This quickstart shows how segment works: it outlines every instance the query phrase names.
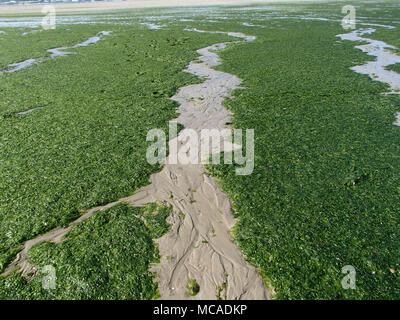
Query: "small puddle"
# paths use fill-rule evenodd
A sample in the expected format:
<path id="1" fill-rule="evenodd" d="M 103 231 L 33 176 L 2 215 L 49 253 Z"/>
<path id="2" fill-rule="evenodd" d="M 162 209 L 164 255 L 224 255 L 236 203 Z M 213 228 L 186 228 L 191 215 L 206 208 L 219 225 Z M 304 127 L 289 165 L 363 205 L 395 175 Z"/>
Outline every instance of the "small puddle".
<path id="1" fill-rule="evenodd" d="M 43 108 L 41 107 L 34 107 L 36 108 L 32 108 L 25 111 L 19 112 L 18 111 L 17 115 L 25 115 L 30 113 L 34 111 Z"/>
<path id="2" fill-rule="evenodd" d="M 159 25 L 152 23 L 140 23 L 138 24 L 143 25 L 152 30 L 158 30 L 163 28 L 164 27 L 163 25 Z"/>
<path id="3" fill-rule="evenodd" d="M 35 29 L 30 31 L 24 32 L 20 35 L 23 36 L 25 36 L 31 34 L 37 33 L 38 32 L 43 30 L 40 29 Z"/>
<path id="4" fill-rule="evenodd" d="M 244 25 L 242 26 L 253 27 L 258 27 L 265 28 L 265 26 L 261 25 L 255 25 L 250 23 L 244 22 L 240 24 Z"/>
<path id="5" fill-rule="evenodd" d="M 9 64 L 8 67 L 13 67 L 10 69 L 8 69 L 4 71 L 0 72 L 0 74 L 3 73 L 10 73 L 15 72 L 19 70 L 23 69 L 36 63 L 37 63 L 38 60 L 34 59 L 27 59 L 27 60 L 17 63 Z"/>

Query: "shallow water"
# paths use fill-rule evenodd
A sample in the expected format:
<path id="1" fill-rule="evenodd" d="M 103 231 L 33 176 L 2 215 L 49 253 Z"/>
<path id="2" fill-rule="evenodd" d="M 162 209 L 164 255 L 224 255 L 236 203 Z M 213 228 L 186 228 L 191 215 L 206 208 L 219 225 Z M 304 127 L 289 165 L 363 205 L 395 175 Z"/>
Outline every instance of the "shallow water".
<path id="1" fill-rule="evenodd" d="M 251 23 L 245 22 L 240 23 L 244 26 L 251 27 L 258 27 L 265 28 L 265 26 L 261 25 L 256 25 Z"/>
<path id="2" fill-rule="evenodd" d="M 400 56 L 387 49 L 397 49 L 393 46 L 381 41 L 363 37 L 365 35 L 369 35 L 376 31 L 376 30 L 372 28 L 366 29 L 359 29 L 349 33 L 336 35 L 343 40 L 358 41 L 364 41 L 369 43 L 367 44 L 357 46 L 355 47 L 370 55 L 377 57 L 376 61 L 370 61 L 363 65 L 355 66 L 350 69 L 361 74 L 369 75 L 371 79 L 389 84 L 392 91 L 388 93 L 396 94 L 400 94 L 400 74 L 394 71 L 388 70 L 385 67 L 399 63 L 400 63 Z M 400 126 L 400 112 L 396 114 L 396 120 L 393 125 Z"/>
<path id="3" fill-rule="evenodd" d="M 385 67 L 395 64 L 400 63 L 400 57 L 392 51 L 386 49 L 397 49 L 393 46 L 381 41 L 363 37 L 363 36 L 372 34 L 377 29 L 370 28 L 366 29 L 359 29 L 349 33 L 337 35 L 343 40 L 358 41 L 365 41 L 369 44 L 359 45 L 355 47 L 370 55 L 378 58 L 374 61 L 370 61 L 363 65 L 351 67 L 351 69 L 356 72 L 369 75 L 374 80 L 386 83 L 390 85 L 392 92 L 390 93 L 400 93 L 400 74 L 394 71 L 388 70 Z"/>
<path id="4" fill-rule="evenodd" d="M 31 34 L 37 33 L 38 32 L 43 30 L 40 29 L 35 29 L 30 31 L 24 32 L 20 35 L 23 36 L 25 36 Z"/>
<path id="5" fill-rule="evenodd" d="M 43 108 L 41 107 L 34 107 L 36 108 L 32 108 L 25 111 L 19 112 L 18 111 L 17 115 L 23 115 L 28 114 L 34 111 Z"/>
<path id="6" fill-rule="evenodd" d="M 70 49 L 74 49 L 80 47 L 85 47 L 89 45 L 94 44 L 101 40 L 102 40 L 102 36 L 106 36 L 110 34 L 112 32 L 110 31 L 101 31 L 96 35 L 81 43 L 79 43 L 71 47 L 62 47 L 45 50 L 50 53 L 51 53 L 50 58 L 54 58 L 56 57 L 63 56 L 71 54 L 74 54 L 74 52 L 70 52 L 64 51 L 62 50 Z"/>
<path id="7" fill-rule="evenodd" d="M 41 17 L 14 17 L 10 18 L 4 17 L 0 17 L 0 27 L 10 27 L 37 28 L 42 26 L 42 22 L 43 18 Z M 89 15 L 87 16 L 81 15 L 79 16 L 57 16 L 56 21 L 57 24 L 72 24 L 87 23 L 91 21 L 100 20 L 110 20 L 113 19 L 121 17 L 106 16 L 108 15 L 101 16 Z"/>
<path id="8" fill-rule="evenodd" d="M 163 25 L 159 25 L 152 23 L 140 23 L 138 24 L 143 25 L 147 27 L 152 30 L 158 30 L 163 28 L 164 27 Z"/>
<path id="9" fill-rule="evenodd" d="M 10 73 L 15 72 L 22 69 L 32 65 L 36 63 L 38 61 L 34 59 L 27 59 L 27 60 L 17 63 L 9 64 L 8 67 L 13 67 L 13 68 L 0 72 L 0 74 L 4 72 L 5 73 Z"/>

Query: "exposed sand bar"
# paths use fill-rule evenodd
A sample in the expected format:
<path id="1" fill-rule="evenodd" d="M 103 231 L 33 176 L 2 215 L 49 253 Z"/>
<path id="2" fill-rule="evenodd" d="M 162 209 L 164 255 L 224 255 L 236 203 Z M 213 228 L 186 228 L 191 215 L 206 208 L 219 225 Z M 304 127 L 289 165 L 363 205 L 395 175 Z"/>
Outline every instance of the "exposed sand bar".
<path id="1" fill-rule="evenodd" d="M 109 2 L 79 3 L 68 3 L 50 4 L 55 6 L 57 13 L 90 12 L 101 11 L 122 10 L 140 8 L 171 7 L 205 6 L 228 5 L 241 5 L 264 4 L 279 3 L 312 2 L 319 2 L 314 0 L 247 0 L 249 1 L 243 0 L 129 0 L 131 1 Z M 12 5 L 10 6 L 0 6 L 0 15 L 5 14 L 41 14 L 41 11 L 44 5 Z"/>

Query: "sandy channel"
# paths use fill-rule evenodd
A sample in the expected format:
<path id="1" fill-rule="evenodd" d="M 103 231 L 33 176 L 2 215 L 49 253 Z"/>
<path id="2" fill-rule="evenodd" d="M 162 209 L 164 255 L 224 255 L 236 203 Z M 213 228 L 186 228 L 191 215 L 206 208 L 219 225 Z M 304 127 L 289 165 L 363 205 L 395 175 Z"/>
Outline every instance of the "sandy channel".
<path id="1" fill-rule="evenodd" d="M 81 47 L 85 47 L 94 44 L 103 39 L 103 35 L 104 36 L 110 35 L 111 31 L 101 31 L 95 36 L 91 37 L 87 40 L 83 42 L 70 47 L 62 47 L 45 50 L 50 54 L 50 59 L 51 59 L 72 54 L 76 54 L 73 52 L 68 52 L 63 50 L 72 49 Z M 6 70 L 0 70 L 0 76 L 4 73 L 12 73 L 42 62 L 49 58 L 42 58 L 34 59 L 30 58 L 21 62 L 10 64 L 8 65 Z M 23 112 L 18 114 L 24 114 Z"/>
<path id="2" fill-rule="evenodd" d="M 343 40 L 358 41 L 364 41 L 368 43 L 354 47 L 361 50 L 369 55 L 375 56 L 377 59 L 374 61 L 369 61 L 365 64 L 357 66 L 351 67 L 352 70 L 358 73 L 368 75 L 371 79 L 388 84 L 392 91 L 387 94 L 400 94 L 400 74 L 394 71 L 388 70 L 385 68 L 389 66 L 400 63 L 400 56 L 388 49 L 397 49 L 397 48 L 382 41 L 371 39 L 362 36 L 369 35 L 377 30 L 372 28 L 368 28 L 366 29 L 359 29 L 349 33 L 336 35 Z M 400 111 L 396 115 L 396 120 L 393 125 L 400 126 Z M 389 26 L 393 28 L 395 27 Z"/>
<path id="3" fill-rule="evenodd" d="M 271 293 L 265 286 L 257 269 L 246 261 L 233 241 L 229 232 L 236 222 L 231 213 L 231 202 L 225 193 L 220 190 L 215 180 L 208 176 L 203 164 L 173 164 L 167 159 L 167 163 L 161 171 L 150 176 L 151 183 L 131 196 L 100 207 L 92 208 L 66 228 L 58 228 L 36 238 L 25 242 L 21 251 L 2 275 L 9 275 L 17 266 L 22 274 L 37 273 L 36 268 L 27 261 L 27 252 L 35 245 L 43 241 L 61 242 L 72 226 L 88 218 L 97 211 L 106 209 L 123 202 L 137 207 L 151 202 L 160 201 L 171 205 L 174 209 L 168 221 L 171 225 L 169 232 L 157 240 L 161 257 L 161 264 L 153 265 L 150 269 L 155 275 L 162 299 L 216 299 L 216 297 L 231 299 L 270 299 Z M 241 33 L 227 32 L 230 36 L 239 38 L 239 41 L 215 44 L 198 50 L 200 57 L 190 63 L 185 72 L 207 79 L 201 83 L 182 87 L 172 99 L 180 103 L 178 110 L 179 116 L 175 121 L 179 122 L 187 129 L 193 129 L 200 134 L 200 130 L 207 128 L 214 129 L 224 129 L 231 120 L 231 113 L 222 106 L 224 99 L 230 97 L 232 90 L 239 88 L 241 80 L 236 76 L 212 69 L 222 63 L 216 51 L 225 48 L 228 43 L 236 43 L 255 40 L 255 36 L 248 36 Z M 190 296 L 186 287 L 190 279 L 195 279 L 200 287 L 200 292 L 195 296 Z M 174 143 L 182 145 L 181 132 L 176 138 L 170 141 L 170 145 Z M 207 32 L 194 29 L 189 29 L 194 32 Z M 232 145 L 230 150 L 239 146 Z"/>

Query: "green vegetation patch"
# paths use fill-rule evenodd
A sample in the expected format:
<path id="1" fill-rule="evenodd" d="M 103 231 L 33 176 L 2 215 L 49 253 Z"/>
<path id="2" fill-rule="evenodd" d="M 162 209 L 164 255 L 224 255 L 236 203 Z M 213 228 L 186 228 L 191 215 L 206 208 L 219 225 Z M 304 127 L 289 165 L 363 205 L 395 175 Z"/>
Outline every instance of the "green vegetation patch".
<path id="1" fill-rule="evenodd" d="M 389 87 L 349 70 L 351 66 L 362 64 L 371 58 L 353 47 L 357 44 L 351 41 L 338 43 L 336 35 L 344 32 L 339 23 L 311 21 L 280 21 L 280 27 L 274 26 L 273 22 L 262 22 L 271 32 L 256 28 L 244 30 L 229 24 L 224 25 L 224 30 L 244 31 L 258 37 L 254 42 L 232 46 L 221 53 L 224 63 L 218 69 L 237 75 L 244 80 L 245 90 L 236 90 L 235 99 L 226 101 L 226 105 L 234 114 L 234 128 L 255 129 L 255 170 L 250 176 L 237 176 L 233 166 L 219 165 L 208 168 L 232 200 L 236 217 L 240 220 L 234 231 L 236 240 L 246 258 L 261 269 L 266 282 L 276 288 L 279 299 L 400 299 L 399 265 L 400 261 L 399 213 L 400 183 L 400 128 L 393 126 L 395 112 L 400 110 L 400 97 L 381 95 Z M 356 290 L 343 290 L 341 281 L 345 275 L 341 271 L 345 265 L 353 265 L 356 271 Z"/>
<path id="2" fill-rule="evenodd" d="M 199 293 L 200 289 L 200 287 L 196 280 L 194 279 L 189 279 L 188 284 L 186 287 L 190 296 L 195 296 Z"/>
<path id="3" fill-rule="evenodd" d="M 387 70 L 391 70 L 396 72 L 400 74 L 400 63 L 395 64 L 391 65 L 390 65 L 386 67 Z"/>
<path id="4" fill-rule="evenodd" d="M 221 54 L 225 63 L 218 69 L 240 76 L 247 90 L 236 90 L 235 99 L 225 104 L 234 113 L 233 126 L 243 129 L 255 129 L 255 170 L 250 176 L 236 176 L 233 166 L 214 166 L 209 168 L 233 201 L 234 213 L 240 220 L 234 231 L 236 240 L 246 258 L 261 269 L 265 282 L 277 290 L 277 299 L 400 299 L 399 266 L 400 128 L 393 126 L 394 114 L 400 110 L 399 97 L 380 95 L 389 87 L 348 69 L 374 59 L 354 47 L 356 43 L 339 40 L 335 35 L 346 32 L 340 26 L 342 2 L 328 6 L 309 4 L 296 7 L 301 11 L 294 12 L 294 3 L 287 6 L 292 16 L 313 13 L 335 20 L 330 22 L 294 19 L 263 19 L 261 14 L 252 22 L 265 28 L 243 26 L 239 23 L 251 19 L 250 14 L 237 11 L 213 24 L 200 19 L 189 26 L 209 30 L 238 31 L 258 36 L 254 42 L 231 45 Z M 77 54 L 45 61 L 22 71 L 0 76 L 0 271 L 14 258 L 23 241 L 71 221 L 81 215 L 84 209 L 110 202 L 130 194 L 147 183 L 149 174 L 161 168 L 147 164 L 145 159 L 147 130 L 155 128 L 167 129 L 167 121 L 175 117 L 176 103 L 169 100 L 179 87 L 201 80 L 180 71 L 196 57 L 195 50 L 219 42 L 235 40 L 224 35 L 182 31 L 187 24 L 175 22 L 165 29 L 154 31 L 138 25 L 86 25 L 58 27 L 53 31 L 42 31 L 21 37 L 20 30 L 7 29 L 0 42 L 0 66 L 27 59 L 47 56 L 46 49 L 77 44 L 103 30 L 114 31 L 95 45 L 72 50 Z M 39 275 L 30 280 L 16 274 L 0 280 L 0 298 L 13 299 L 79 299 L 148 299 L 158 295 L 147 269 L 150 263 L 158 259 L 157 251 L 151 239 L 166 233 L 168 211 L 154 204 L 142 209 L 119 206 L 98 214 L 75 227 L 62 244 L 42 243 L 30 251 L 29 258 L 40 268 L 46 265 L 54 265 L 57 277 L 56 290 L 43 290 Z M 366 17 L 365 22 L 399 25 L 399 7 L 348 1 L 357 5 L 357 16 Z M 398 29 L 378 28 L 370 37 L 400 47 Z M 356 271 L 356 290 L 344 290 L 341 285 L 344 265 L 353 265 Z M 200 288 L 192 278 L 188 285 L 189 293 L 196 294 Z M 219 297 L 224 289 L 223 285 L 216 290 Z M 17 114 L 28 110 L 35 110 L 24 115 Z M 391 70 L 398 71 L 396 64 Z"/>
<path id="5" fill-rule="evenodd" d="M 85 209 L 111 202 L 128 195 L 148 183 L 148 176 L 161 168 L 146 162 L 146 151 L 151 142 L 146 142 L 147 131 L 158 127 L 168 133 L 168 121 L 176 117 L 177 103 L 169 99 L 181 86 L 199 81 L 197 78 L 181 71 L 197 57 L 195 50 L 227 39 L 225 35 L 199 34 L 172 27 L 168 30 L 150 30 L 140 25 L 104 26 L 79 25 L 79 35 L 74 36 L 82 41 L 101 29 L 113 32 L 95 44 L 71 50 L 74 54 L 49 60 L 14 73 L 0 75 L 0 272 L 14 258 L 16 251 L 22 242 L 59 226 L 65 225 L 80 216 Z M 25 46 L 21 41 L 20 46 L 26 51 L 35 42 L 27 41 Z M 64 34 L 60 29 L 57 45 L 61 45 Z M 67 38 L 65 46 L 78 39 Z M 31 34 L 36 37 L 48 31 Z M 24 114 L 17 114 L 28 110 L 34 111 Z M 163 228 L 157 227 L 155 232 L 161 232 Z"/>
<path id="6" fill-rule="evenodd" d="M 165 221 L 170 214 L 171 208 L 166 206 L 163 206 L 157 203 L 153 203 L 144 207 L 144 211 L 142 215 L 149 230 L 150 230 L 152 238 L 158 238 L 168 231 L 170 225 Z"/>
<path id="7" fill-rule="evenodd" d="M 165 220 L 172 208 L 153 203 L 141 208 L 132 207 L 122 204 L 103 211 L 99 211 L 86 220 L 74 226 L 64 241 L 58 244 L 46 242 L 37 245 L 29 251 L 29 260 L 42 271 L 45 266 L 51 266 L 55 272 L 55 288 L 44 289 L 42 285 L 43 279 L 46 275 L 40 273 L 31 280 L 16 273 L 6 278 L 0 278 L 0 299 L 150 299 L 157 295 L 157 286 L 148 270 L 150 263 L 159 261 L 158 251 L 152 239 L 161 236 L 168 230 Z M 142 222 L 141 218 L 145 218 L 146 223 Z M 162 231 L 159 227 L 163 223 Z M 148 218 L 151 214 L 152 220 Z"/>

